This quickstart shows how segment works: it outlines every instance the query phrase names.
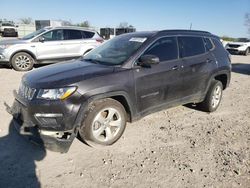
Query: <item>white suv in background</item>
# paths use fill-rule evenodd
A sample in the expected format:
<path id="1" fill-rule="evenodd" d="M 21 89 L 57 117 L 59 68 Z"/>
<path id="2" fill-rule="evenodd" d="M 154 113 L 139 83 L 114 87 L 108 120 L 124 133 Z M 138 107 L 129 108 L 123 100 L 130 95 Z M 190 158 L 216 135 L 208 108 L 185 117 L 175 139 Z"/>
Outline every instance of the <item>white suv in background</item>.
<path id="1" fill-rule="evenodd" d="M 20 39 L 4 40 L 0 42 L 0 63 L 7 63 L 12 66 L 15 70 L 20 71 L 27 71 L 33 68 L 33 64 L 46 63 L 54 63 L 59 61 L 77 58 L 85 54 L 94 48 L 100 45 L 103 41 L 103 40 L 96 31 L 75 27 L 47 27 L 40 30 L 34 32 Z"/>
<path id="2" fill-rule="evenodd" d="M 239 42 L 228 42 L 225 47 L 230 53 L 237 54 L 249 55 L 250 53 L 250 40 L 248 39 L 240 40 L 239 38 Z"/>

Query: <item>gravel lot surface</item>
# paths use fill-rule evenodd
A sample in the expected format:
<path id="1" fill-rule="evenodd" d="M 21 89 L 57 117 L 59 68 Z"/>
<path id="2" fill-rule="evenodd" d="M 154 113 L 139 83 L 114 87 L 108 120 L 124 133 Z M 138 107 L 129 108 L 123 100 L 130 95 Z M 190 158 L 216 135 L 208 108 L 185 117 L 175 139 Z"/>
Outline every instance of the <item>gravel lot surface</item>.
<path id="1" fill-rule="evenodd" d="M 81 187 L 245 187 L 250 187 L 250 99 L 250 56 L 232 56 L 233 64 L 233 69 L 230 87 L 224 91 L 222 103 L 216 112 L 210 114 L 182 106 L 152 114 L 137 122 L 128 125 L 122 138 L 114 146 L 96 149 L 86 146 L 76 138 L 67 154 L 57 153 L 42 149 L 17 134 L 12 128 L 11 117 L 5 110 L 3 102 L 12 103 L 14 99 L 12 91 L 18 88 L 20 80 L 23 74 L 4 67 L 0 68 L 0 82 L 1 86 L 0 107 L 0 187 Z"/>

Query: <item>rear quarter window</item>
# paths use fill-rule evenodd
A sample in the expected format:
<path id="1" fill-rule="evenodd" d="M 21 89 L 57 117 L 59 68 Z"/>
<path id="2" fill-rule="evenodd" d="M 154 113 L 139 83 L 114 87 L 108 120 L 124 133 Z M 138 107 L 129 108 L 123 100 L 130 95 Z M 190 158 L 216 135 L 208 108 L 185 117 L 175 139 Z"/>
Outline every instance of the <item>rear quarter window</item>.
<path id="1" fill-rule="evenodd" d="M 205 53 L 205 48 L 203 40 L 201 37 L 183 36 L 179 37 L 178 38 L 179 48 L 181 57 L 188 57 L 198 55 Z"/>
<path id="2" fill-rule="evenodd" d="M 212 49 L 213 49 L 213 45 L 210 39 L 208 38 L 204 38 L 204 42 L 206 50 L 209 51 Z"/>

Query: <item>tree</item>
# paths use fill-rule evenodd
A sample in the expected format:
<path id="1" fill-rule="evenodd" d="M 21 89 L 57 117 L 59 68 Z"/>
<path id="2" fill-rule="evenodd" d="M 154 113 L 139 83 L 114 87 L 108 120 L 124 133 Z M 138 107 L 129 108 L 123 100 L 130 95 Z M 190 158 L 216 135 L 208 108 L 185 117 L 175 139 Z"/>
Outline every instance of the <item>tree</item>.
<path id="1" fill-rule="evenodd" d="M 127 28 L 129 26 L 128 23 L 129 22 L 121 22 L 118 27 L 121 28 Z"/>
<path id="2" fill-rule="evenodd" d="M 78 24 L 77 25 L 77 26 L 89 28 L 90 26 L 90 25 L 89 21 L 86 20 Z"/>
<path id="3" fill-rule="evenodd" d="M 134 28 L 134 26 L 130 24 L 127 23 L 129 22 L 120 22 L 119 26 L 117 27 L 120 28 Z"/>
<path id="4" fill-rule="evenodd" d="M 29 18 L 21 18 L 20 20 L 22 24 L 31 24 L 32 22 L 32 18 L 28 17 Z"/>
<path id="5" fill-rule="evenodd" d="M 249 35 L 250 33 L 250 13 L 246 13 L 245 16 L 245 25 L 247 28 Z"/>

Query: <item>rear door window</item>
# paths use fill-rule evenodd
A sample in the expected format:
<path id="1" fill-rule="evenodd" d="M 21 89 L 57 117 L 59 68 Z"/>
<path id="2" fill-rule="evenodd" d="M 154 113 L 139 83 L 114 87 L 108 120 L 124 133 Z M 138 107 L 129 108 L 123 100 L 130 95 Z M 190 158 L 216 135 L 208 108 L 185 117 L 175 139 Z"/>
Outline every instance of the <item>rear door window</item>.
<path id="1" fill-rule="evenodd" d="M 64 34 L 65 32 L 65 40 L 71 40 L 82 39 L 83 38 L 82 34 L 80 30 L 71 30 L 73 29 L 69 30 L 70 29 L 66 30 L 65 30 Z"/>
<path id="2" fill-rule="evenodd" d="M 161 61 L 166 61 L 176 59 L 178 58 L 178 50 L 176 37 L 166 37 L 159 39 L 148 48 L 144 54 L 145 55 L 153 55 L 157 56 L 160 60 Z"/>
<path id="3" fill-rule="evenodd" d="M 182 57 L 188 57 L 198 55 L 205 53 L 205 48 L 203 40 L 201 37 L 183 36 L 179 37 L 178 38 L 179 48 L 181 56 Z"/>

